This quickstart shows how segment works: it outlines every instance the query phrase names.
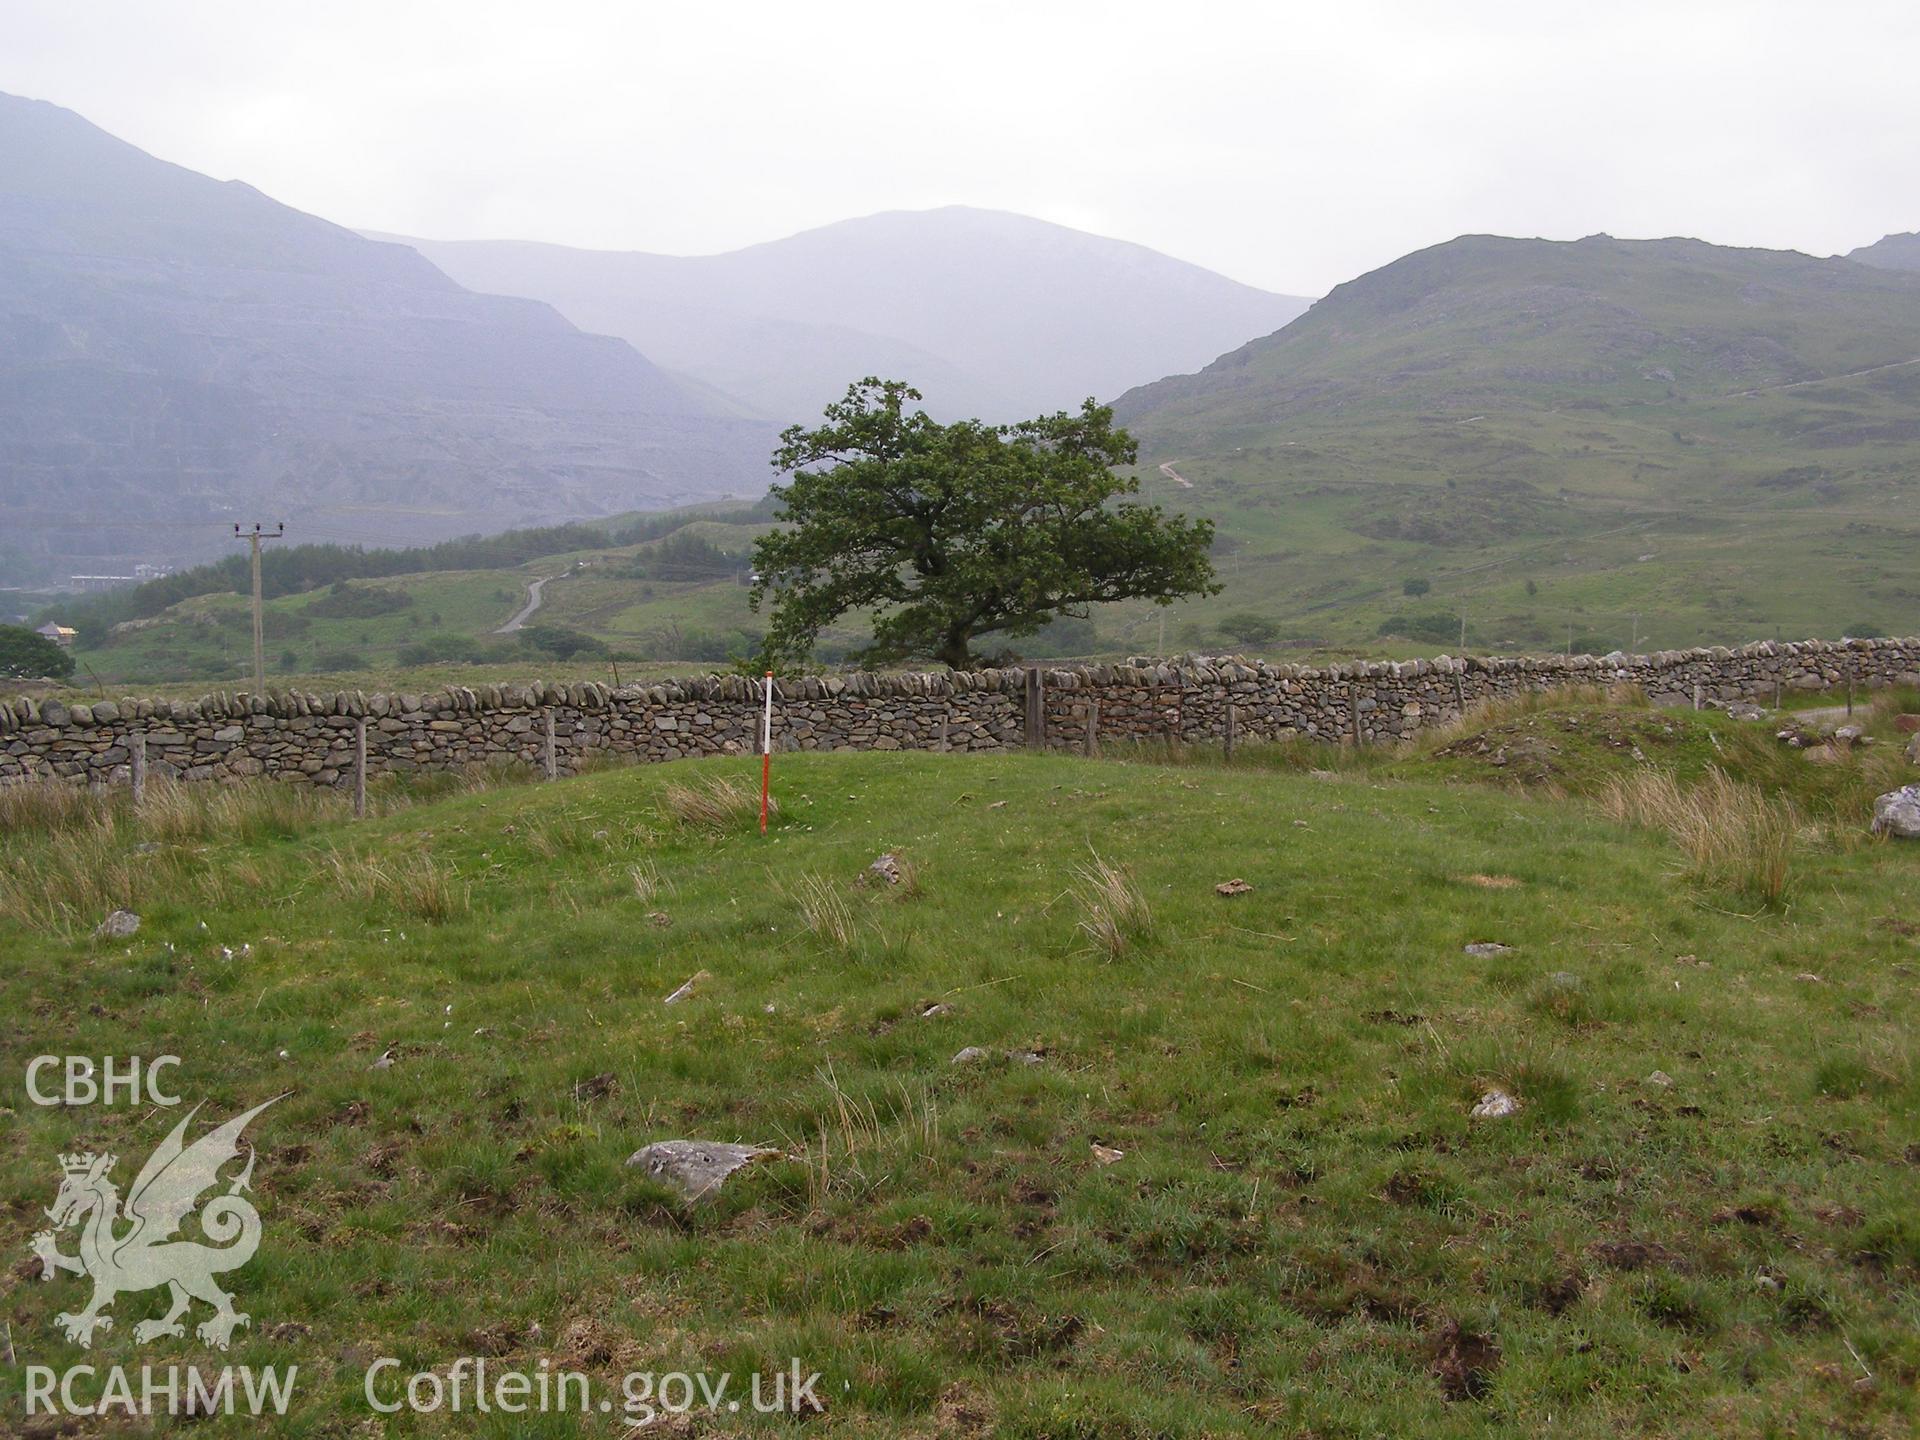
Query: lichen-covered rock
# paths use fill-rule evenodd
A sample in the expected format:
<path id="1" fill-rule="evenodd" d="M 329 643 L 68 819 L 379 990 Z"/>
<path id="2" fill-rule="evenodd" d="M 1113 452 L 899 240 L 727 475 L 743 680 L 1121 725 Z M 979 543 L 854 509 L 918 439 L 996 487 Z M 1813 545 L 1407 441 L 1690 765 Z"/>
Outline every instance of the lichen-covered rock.
<path id="1" fill-rule="evenodd" d="M 782 1154 L 778 1149 L 727 1142 L 677 1140 L 652 1143 L 631 1155 L 625 1165 L 645 1170 L 648 1175 L 672 1187 L 688 1202 L 699 1201 L 714 1193 L 736 1171 L 755 1162 Z"/>
<path id="2" fill-rule="evenodd" d="M 116 909 L 108 915 L 95 932 L 98 937 L 105 939 L 122 939 L 129 938 L 137 932 L 141 923 L 139 914 L 123 909 Z"/>
<path id="3" fill-rule="evenodd" d="M 1920 785 L 1907 785 L 1877 797 L 1871 829 L 1874 833 L 1902 839 L 1920 839 Z"/>

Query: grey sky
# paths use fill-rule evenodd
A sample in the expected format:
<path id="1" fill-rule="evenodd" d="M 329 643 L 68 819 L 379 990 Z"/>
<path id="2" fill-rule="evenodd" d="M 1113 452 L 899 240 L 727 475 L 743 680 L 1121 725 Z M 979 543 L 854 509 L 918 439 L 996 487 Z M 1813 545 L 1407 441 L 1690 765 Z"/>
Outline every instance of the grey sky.
<path id="1" fill-rule="evenodd" d="M 1920 6 L 1905 3 L 1554 3 L 1212 3 L 1208 0 L 930 4 L 911 0 L 665 5 L 646 0 L 326 0 L 0 0 L 0 90 L 57 101 L 149 151 L 347 224 L 445 238 L 509 237 L 686 254 L 728 249 L 856 214 L 957 203 L 1009 209 L 1137 241 L 1279 291 L 1313 294 L 1417 247 L 1465 233 L 1667 235 L 1830 253 L 1920 225 Z"/>

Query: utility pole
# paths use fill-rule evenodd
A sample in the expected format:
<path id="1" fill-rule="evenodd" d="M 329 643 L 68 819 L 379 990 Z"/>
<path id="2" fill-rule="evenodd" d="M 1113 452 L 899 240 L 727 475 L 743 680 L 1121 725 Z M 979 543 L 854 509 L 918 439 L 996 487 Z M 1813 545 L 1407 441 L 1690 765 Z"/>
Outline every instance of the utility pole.
<path id="1" fill-rule="evenodd" d="M 264 693 L 264 645 L 261 546 L 262 541 L 284 538 L 284 523 L 277 524 L 273 531 L 267 531 L 256 521 L 251 531 L 244 531 L 237 522 L 234 527 L 234 538 L 238 540 L 244 538 L 250 543 L 252 596 L 252 636 L 254 685 L 256 694 Z"/>

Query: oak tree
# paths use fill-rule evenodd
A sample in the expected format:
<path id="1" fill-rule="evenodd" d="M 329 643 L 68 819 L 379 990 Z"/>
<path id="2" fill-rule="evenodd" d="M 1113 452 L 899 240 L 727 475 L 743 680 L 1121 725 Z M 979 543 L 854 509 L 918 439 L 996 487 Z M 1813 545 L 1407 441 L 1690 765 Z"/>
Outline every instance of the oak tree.
<path id="1" fill-rule="evenodd" d="M 773 597 L 767 657 L 782 664 L 806 657 L 822 629 L 853 610 L 872 614 L 872 641 L 857 657 L 870 664 L 927 656 L 958 669 L 976 663 L 975 645 L 983 636 L 1029 636 L 1058 616 L 1085 617 L 1094 605 L 1137 597 L 1165 605 L 1183 596 L 1218 592 L 1209 558 L 1213 522 L 1167 514 L 1159 507 L 1119 498 L 1137 492 L 1138 480 L 1115 472 L 1136 461 L 1137 443 L 1113 424 L 1113 411 L 1089 399 L 1077 414 L 1062 412 L 1000 427 L 969 420 L 942 425 L 916 407 L 922 395 L 904 382 L 868 377 L 825 411 L 823 425 L 785 430 L 773 464 L 792 478 L 780 493 L 782 526 L 755 542 L 752 605 Z"/>

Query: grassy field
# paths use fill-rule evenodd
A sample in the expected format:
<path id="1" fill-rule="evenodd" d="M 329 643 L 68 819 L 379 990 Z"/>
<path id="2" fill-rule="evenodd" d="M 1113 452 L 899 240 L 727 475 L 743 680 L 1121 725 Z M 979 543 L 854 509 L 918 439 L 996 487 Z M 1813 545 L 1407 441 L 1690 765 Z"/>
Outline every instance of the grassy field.
<path id="1" fill-rule="evenodd" d="M 14 799 L 0 837 L 4 1072 L 40 1053 L 182 1055 L 176 1089 L 220 1119 L 288 1091 L 255 1125 L 264 1243 L 232 1283 L 253 1319 L 227 1360 L 300 1366 L 294 1410 L 273 1434 L 554 1436 L 623 1434 L 619 1416 L 403 1416 L 371 1425 L 361 1376 L 382 1355 L 414 1372 L 480 1353 L 496 1368 L 575 1367 L 616 1395 L 624 1372 L 820 1370 L 828 1414 L 805 1422 L 720 1414 L 666 1432 L 1065 1437 L 1910 1434 L 1920 1411 L 1920 1149 L 1913 846 L 1867 842 L 1854 795 L 1894 763 L 1883 745 L 1848 767 L 1816 768 L 1726 720 L 1572 699 L 1498 711 L 1409 753 L 1251 749 L 1230 769 L 1211 757 L 783 756 L 770 834 L 738 803 L 703 823 L 689 792 L 755 780 L 742 761 L 609 771 L 553 785 L 445 782 L 435 793 L 384 792 L 367 823 L 293 791 L 162 793 L 144 818 L 89 800 Z M 177 1117 L 144 1109 L 41 1110 L 14 1093 L 0 1150 L 10 1357 L 23 1364 L 207 1362 L 197 1343 L 130 1341 L 157 1295 L 122 1297 L 119 1328 L 82 1353 L 53 1328 L 84 1282 L 39 1283 L 26 1252 L 69 1150 L 113 1149 L 129 1177 Z M 1612 818 L 1621 790 L 1659 773 L 1696 787 L 1714 761 L 1740 781 L 1779 777 L 1794 808 L 1784 888 L 1756 900 L 1748 867 L 1702 868 L 1686 834 Z M 671 1138 L 750 1141 L 780 1150 L 695 1206 L 622 1163 L 641 1144 Z M 123 903 L 144 917 L 131 940 L 95 939 L 92 926 Z M 1551 771 L 1490 763 L 1530 735 Z M 860 883 L 883 851 L 905 859 L 901 885 Z M 1495 1087 L 1519 1101 L 1511 1116 L 1469 1115 Z M 215 1418 L 194 1433 L 241 1434 L 258 1423 Z"/>

